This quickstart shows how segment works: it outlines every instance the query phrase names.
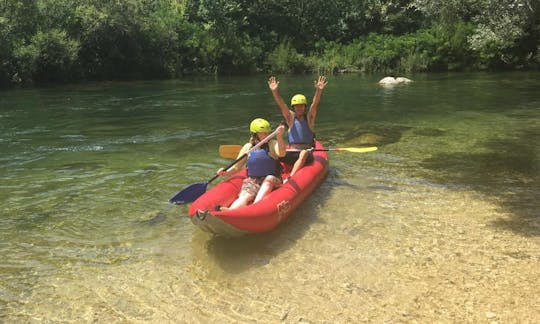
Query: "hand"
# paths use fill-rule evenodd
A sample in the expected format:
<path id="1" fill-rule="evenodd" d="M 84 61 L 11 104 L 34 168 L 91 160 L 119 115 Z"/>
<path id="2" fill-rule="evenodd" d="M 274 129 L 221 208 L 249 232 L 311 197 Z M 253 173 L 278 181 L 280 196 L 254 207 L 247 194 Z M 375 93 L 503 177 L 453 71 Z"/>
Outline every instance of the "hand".
<path id="1" fill-rule="evenodd" d="M 224 168 L 220 168 L 216 173 L 217 175 L 222 176 L 226 175 L 227 173 Z"/>
<path id="2" fill-rule="evenodd" d="M 326 86 L 328 82 L 325 76 L 319 76 L 318 80 L 315 80 L 314 83 L 314 87 L 319 90 L 323 90 Z"/>
<path id="3" fill-rule="evenodd" d="M 268 81 L 268 84 L 271 91 L 275 91 L 278 90 L 279 84 L 279 80 L 278 82 L 274 76 L 271 76 Z"/>
<path id="4" fill-rule="evenodd" d="M 285 126 L 284 125 L 280 125 L 276 130 L 277 132 L 277 136 L 280 137 L 282 136 L 285 130 Z"/>

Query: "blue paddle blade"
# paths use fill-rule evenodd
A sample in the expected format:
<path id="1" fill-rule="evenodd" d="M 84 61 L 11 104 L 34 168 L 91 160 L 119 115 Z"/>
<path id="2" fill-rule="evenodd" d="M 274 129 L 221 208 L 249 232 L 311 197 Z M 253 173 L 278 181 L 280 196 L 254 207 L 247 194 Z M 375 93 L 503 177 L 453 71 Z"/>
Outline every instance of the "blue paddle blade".
<path id="1" fill-rule="evenodd" d="M 208 182 L 204 182 L 202 183 L 196 183 L 189 186 L 179 192 L 169 200 L 170 203 L 177 204 L 182 204 L 192 202 L 205 193 Z"/>

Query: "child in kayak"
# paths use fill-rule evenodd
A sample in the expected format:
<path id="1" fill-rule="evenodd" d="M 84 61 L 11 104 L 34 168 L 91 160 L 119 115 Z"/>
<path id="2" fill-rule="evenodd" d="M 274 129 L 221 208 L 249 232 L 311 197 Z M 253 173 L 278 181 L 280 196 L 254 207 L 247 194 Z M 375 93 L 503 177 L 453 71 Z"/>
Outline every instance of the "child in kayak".
<path id="1" fill-rule="evenodd" d="M 286 156 L 280 160 L 293 166 L 289 176 L 292 177 L 304 164 L 313 162 L 312 153 L 307 150 L 314 146 L 315 132 L 315 121 L 321 96 L 323 91 L 327 84 L 326 76 L 321 76 L 314 82 L 315 92 L 311 106 L 306 113 L 307 102 L 306 97 L 301 94 L 294 95 L 291 100 L 292 110 L 288 108 L 278 92 L 279 82 L 273 75 L 268 79 L 268 85 L 277 104 L 280 109 L 289 129 L 288 134 L 288 149 L 292 149 L 286 152 Z"/>
<path id="2" fill-rule="evenodd" d="M 241 160 L 227 170 L 221 168 L 217 171 L 217 175 L 224 176 L 237 172 L 245 164 L 247 164 L 247 173 L 248 177 L 244 180 L 238 198 L 228 207 L 218 207 L 222 210 L 227 210 L 245 206 L 252 202 L 256 203 L 262 199 L 265 195 L 281 185 L 280 166 L 278 158 L 285 156 L 285 144 L 283 138 L 284 126 L 282 125 L 277 128 L 277 139 L 271 139 L 259 148 L 249 153 L 247 157 Z M 251 149 L 251 148 L 264 139 L 271 133 L 271 128 L 268 121 L 261 118 L 257 118 L 251 122 L 250 127 L 251 136 L 249 142 L 244 145 L 240 151 L 237 158 L 239 158 Z"/>

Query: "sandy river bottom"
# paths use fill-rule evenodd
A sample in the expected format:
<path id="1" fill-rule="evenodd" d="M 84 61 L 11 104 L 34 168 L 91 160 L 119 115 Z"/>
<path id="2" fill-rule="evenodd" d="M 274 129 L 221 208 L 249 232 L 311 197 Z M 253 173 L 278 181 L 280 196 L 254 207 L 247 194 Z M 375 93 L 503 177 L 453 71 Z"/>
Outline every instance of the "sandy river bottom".
<path id="1" fill-rule="evenodd" d="M 11 305 L 4 317 L 9 322 L 108 322 L 156 322 L 223 323 L 227 322 L 296 323 L 412 322 L 533 323 L 540 321 L 540 234 L 540 222 L 534 211 L 519 217 L 505 212 L 497 198 L 487 197 L 476 192 L 425 183 L 375 185 L 358 180 L 348 185 L 340 185 L 339 180 L 331 176 L 309 202 L 290 219 L 276 230 L 268 234 L 231 240 L 212 237 L 192 226 L 175 210 L 169 212 L 167 220 L 151 229 L 164 232 L 151 245 L 125 244 L 130 255 L 104 264 L 66 264 L 63 276 L 42 278 L 28 296 L 21 296 L 20 305 Z"/>

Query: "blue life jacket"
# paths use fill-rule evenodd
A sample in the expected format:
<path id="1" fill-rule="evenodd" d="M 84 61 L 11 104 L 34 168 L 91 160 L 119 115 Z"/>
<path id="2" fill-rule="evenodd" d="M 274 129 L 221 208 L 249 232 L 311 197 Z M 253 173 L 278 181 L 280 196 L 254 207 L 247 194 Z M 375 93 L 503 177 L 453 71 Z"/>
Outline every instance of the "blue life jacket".
<path id="1" fill-rule="evenodd" d="M 300 120 L 295 117 L 293 125 L 289 130 L 288 135 L 288 140 L 289 144 L 312 144 L 314 140 L 315 135 L 308 125 L 307 119 Z"/>
<path id="2" fill-rule="evenodd" d="M 263 145 L 267 148 L 260 148 L 251 152 L 248 158 L 247 163 L 248 177 L 263 177 L 269 175 L 274 175 L 279 176 L 279 166 L 278 161 L 273 158 L 269 155 L 268 149 L 268 145 Z"/>

